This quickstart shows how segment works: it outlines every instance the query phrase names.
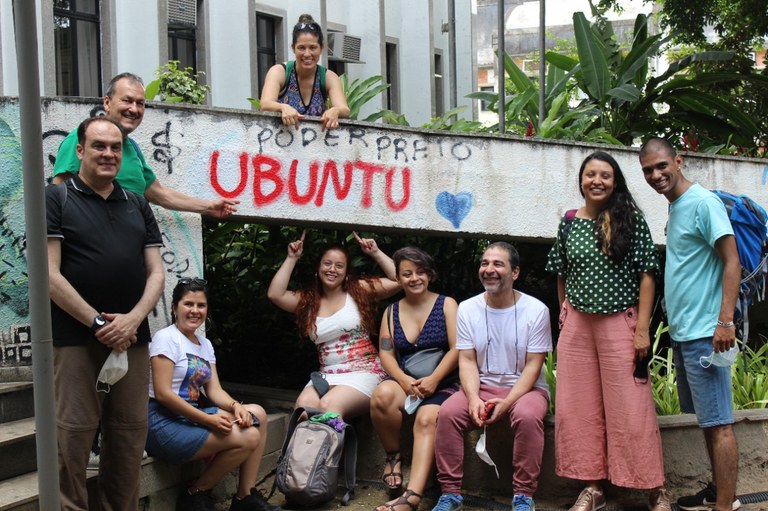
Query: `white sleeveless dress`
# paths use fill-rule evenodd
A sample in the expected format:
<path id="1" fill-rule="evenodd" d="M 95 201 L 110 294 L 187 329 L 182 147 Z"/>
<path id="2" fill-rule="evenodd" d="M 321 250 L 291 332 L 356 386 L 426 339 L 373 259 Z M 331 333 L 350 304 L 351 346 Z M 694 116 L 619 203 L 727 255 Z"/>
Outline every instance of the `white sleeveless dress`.
<path id="1" fill-rule="evenodd" d="M 328 317 L 316 317 L 316 333 L 310 337 L 317 346 L 321 371 L 330 385 L 345 385 L 353 388 L 370 397 L 374 389 L 386 376 L 381 366 L 376 348 L 367 329 L 362 324 L 362 319 L 355 301 L 350 295 L 346 294 L 344 307 Z"/>

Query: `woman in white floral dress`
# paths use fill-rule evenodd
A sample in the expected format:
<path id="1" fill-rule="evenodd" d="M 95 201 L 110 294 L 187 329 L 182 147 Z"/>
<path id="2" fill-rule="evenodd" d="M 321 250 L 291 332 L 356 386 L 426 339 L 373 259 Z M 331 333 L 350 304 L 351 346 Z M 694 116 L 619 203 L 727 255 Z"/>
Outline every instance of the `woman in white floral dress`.
<path id="1" fill-rule="evenodd" d="M 348 252 L 342 245 L 330 245 L 321 254 L 312 284 L 305 289 L 288 290 L 290 277 L 303 251 L 304 232 L 300 239 L 289 244 L 287 256 L 268 288 L 268 298 L 280 308 L 296 315 L 300 333 L 309 337 L 317 346 L 321 370 L 314 374 L 295 402 L 297 407 L 309 407 L 340 414 L 344 419 L 350 419 L 368 412 L 371 395 L 376 386 L 386 376 L 381 366 L 375 345 L 370 334 L 374 329 L 374 305 L 377 300 L 390 296 L 399 290 L 393 260 L 379 249 L 373 239 L 362 239 L 354 234 L 363 251 L 377 262 L 388 278 L 358 277 L 350 273 Z"/>

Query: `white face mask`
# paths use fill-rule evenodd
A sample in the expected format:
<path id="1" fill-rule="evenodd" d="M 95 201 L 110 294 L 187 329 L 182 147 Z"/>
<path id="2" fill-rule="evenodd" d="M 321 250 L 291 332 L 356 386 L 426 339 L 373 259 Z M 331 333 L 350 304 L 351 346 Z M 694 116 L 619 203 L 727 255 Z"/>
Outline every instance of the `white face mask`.
<path id="1" fill-rule="evenodd" d="M 733 364 L 739 352 L 738 344 L 737 345 L 724 352 L 717 352 L 713 351 L 710 355 L 700 357 L 700 365 L 705 368 L 708 368 L 712 365 L 723 367 L 728 367 Z"/>
<path id="2" fill-rule="evenodd" d="M 422 401 L 422 399 L 417 397 L 413 395 L 408 395 L 405 400 L 404 407 L 406 413 L 410 415 L 414 413 L 417 409 Z"/>
<path id="3" fill-rule="evenodd" d="M 126 351 L 120 352 L 113 350 L 107 358 L 101 369 L 97 379 L 96 388 L 97 392 L 102 392 L 109 393 L 111 385 L 113 385 L 123 377 L 128 372 L 128 359 Z M 99 388 L 99 383 L 106 385 L 106 388 Z"/>
<path id="4" fill-rule="evenodd" d="M 480 459 L 489 465 L 493 467 L 496 472 L 497 478 L 499 478 L 499 474 L 498 469 L 488 453 L 486 447 L 486 439 L 487 425 L 483 431 L 476 445 L 475 450 Z"/>

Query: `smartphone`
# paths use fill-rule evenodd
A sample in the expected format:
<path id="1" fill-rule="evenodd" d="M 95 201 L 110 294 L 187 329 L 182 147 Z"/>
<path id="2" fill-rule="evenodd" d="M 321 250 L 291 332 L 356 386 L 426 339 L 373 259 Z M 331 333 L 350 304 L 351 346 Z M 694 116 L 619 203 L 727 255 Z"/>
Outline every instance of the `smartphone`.
<path id="1" fill-rule="evenodd" d="M 481 418 L 484 422 L 485 421 L 491 416 L 496 405 L 495 403 L 489 403 L 485 405 L 485 410 Z"/>
<path id="2" fill-rule="evenodd" d="M 634 378 L 641 380 L 647 381 L 649 376 L 648 371 L 648 367 L 653 355 L 652 351 L 649 349 L 647 354 L 641 359 L 635 359 L 635 366 L 633 374 Z"/>

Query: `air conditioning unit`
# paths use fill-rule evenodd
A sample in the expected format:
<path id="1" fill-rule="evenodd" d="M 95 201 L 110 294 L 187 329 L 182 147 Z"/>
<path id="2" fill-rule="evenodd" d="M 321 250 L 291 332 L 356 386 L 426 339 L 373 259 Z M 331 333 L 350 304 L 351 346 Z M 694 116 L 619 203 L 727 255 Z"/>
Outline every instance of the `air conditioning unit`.
<path id="1" fill-rule="evenodd" d="M 168 0 L 168 24 L 172 26 L 186 26 L 195 27 L 197 24 L 197 0 Z"/>
<path id="2" fill-rule="evenodd" d="M 351 63 L 361 63 L 360 59 L 361 39 L 362 38 L 339 32 L 328 32 L 328 52 L 329 60 L 336 60 Z"/>

